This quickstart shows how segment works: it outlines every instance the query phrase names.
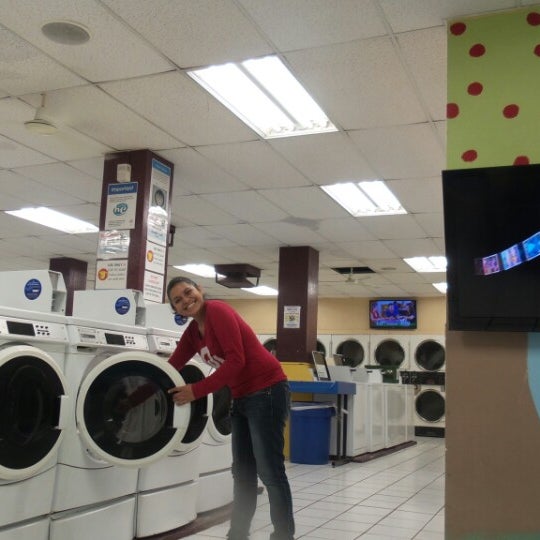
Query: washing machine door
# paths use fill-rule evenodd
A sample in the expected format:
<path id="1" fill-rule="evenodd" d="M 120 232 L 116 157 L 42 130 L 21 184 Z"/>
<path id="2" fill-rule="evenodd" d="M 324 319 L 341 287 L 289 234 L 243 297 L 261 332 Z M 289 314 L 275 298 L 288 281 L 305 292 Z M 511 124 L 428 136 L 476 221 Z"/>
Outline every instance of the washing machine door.
<path id="1" fill-rule="evenodd" d="M 192 409 L 190 405 L 176 406 L 168 392 L 170 388 L 187 384 L 175 368 L 155 355 L 140 351 L 127 351 L 109 356 L 94 363 L 82 381 L 77 398 L 76 411 L 76 422 L 81 437 L 90 453 L 97 458 L 119 466 L 139 467 L 152 463 L 171 453 L 177 448 L 188 431 Z"/>
<path id="2" fill-rule="evenodd" d="M 427 371 L 437 371 L 444 367 L 445 361 L 445 349 L 441 344 L 434 340 L 428 339 L 419 344 L 415 352 L 415 360 L 418 366 Z"/>
<path id="3" fill-rule="evenodd" d="M 46 352 L 34 346 L 22 344 L 18 345 L 5 345 L 0 348 L 0 479 L 10 481 L 22 480 L 33 476 L 54 463 L 56 459 L 56 453 L 60 444 L 69 411 L 69 405 L 66 393 L 67 383 L 55 360 Z"/>
<path id="4" fill-rule="evenodd" d="M 351 367 L 356 367 L 360 365 L 364 362 L 365 357 L 365 353 L 364 348 L 357 340 L 351 339 L 347 339 L 339 344 L 336 349 L 336 353 L 342 355 L 343 365 Z"/>
<path id="5" fill-rule="evenodd" d="M 213 396 L 209 395 L 194 401 L 190 403 L 190 418 L 188 428 L 185 434 L 179 443 L 174 448 L 174 453 L 184 453 L 192 449 L 201 443 L 203 437 L 212 413 L 213 400 Z M 205 378 L 204 372 L 196 362 L 189 362 L 180 370 L 180 374 L 186 384 L 192 384 L 200 381 Z"/>
<path id="6" fill-rule="evenodd" d="M 405 359 L 405 351 L 399 342 L 393 339 L 382 340 L 375 350 L 375 359 L 378 364 L 384 367 L 391 367 L 396 368 L 401 366 Z"/>
<path id="7" fill-rule="evenodd" d="M 433 389 L 424 389 L 416 396 L 415 403 L 416 414 L 425 422 L 434 423 L 440 422 L 445 416 L 445 397 L 440 393 Z"/>
<path id="8" fill-rule="evenodd" d="M 208 425 L 208 433 L 215 442 L 224 443 L 230 440 L 231 436 L 231 427 L 230 410 L 232 398 L 230 390 L 228 387 L 224 387 L 213 393 L 212 397 L 213 401 L 211 419 Z"/>

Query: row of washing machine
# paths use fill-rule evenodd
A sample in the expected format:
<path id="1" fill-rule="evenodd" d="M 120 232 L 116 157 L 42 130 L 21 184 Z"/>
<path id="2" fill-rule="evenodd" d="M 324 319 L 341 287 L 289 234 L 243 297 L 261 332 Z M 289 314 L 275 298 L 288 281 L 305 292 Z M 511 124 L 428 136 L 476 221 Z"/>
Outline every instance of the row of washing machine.
<path id="1" fill-rule="evenodd" d="M 167 393 L 168 388 L 196 381 L 208 375 L 208 366 L 192 360 L 180 373 L 165 361 L 175 348 L 181 331 L 167 305 L 144 306 L 138 291 L 76 291 L 72 318 L 63 316 L 62 300 L 66 298 L 62 275 L 47 271 L 3 273 L 0 277 L 0 459 L 0 540 L 52 540 L 93 539 L 130 540 L 171 530 L 191 522 L 200 513 L 228 504 L 232 499 L 229 404 L 230 396 L 227 389 L 182 407 L 175 406 Z"/>
<path id="2" fill-rule="evenodd" d="M 444 436 L 446 399 L 445 388 L 446 356 L 444 335 L 401 334 L 397 335 L 383 334 L 367 334 L 355 335 L 330 334 L 317 336 L 317 350 L 325 355 L 329 364 L 333 364 L 333 354 L 341 355 L 344 365 L 356 368 L 368 366 L 378 366 L 384 369 L 393 369 L 395 374 L 395 382 L 402 383 L 404 379 L 399 373 L 412 374 L 410 378 L 405 374 L 405 384 L 414 385 L 413 410 L 413 418 L 416 434 L 422 436 Z M 270 350 L 276 350 L 276 337 L 271 335 L 260 335 L 259 340 Z"/>

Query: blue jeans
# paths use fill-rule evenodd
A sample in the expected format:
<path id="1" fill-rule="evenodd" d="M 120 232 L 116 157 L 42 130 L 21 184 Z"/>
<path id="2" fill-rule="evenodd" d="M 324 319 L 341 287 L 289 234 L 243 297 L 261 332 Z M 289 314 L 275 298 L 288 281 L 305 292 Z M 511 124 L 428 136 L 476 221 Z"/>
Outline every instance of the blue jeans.
<path id="1" fill-rule="evenodd" d="M 261 480 L 268 492 L 271 520 L 275 530 L 269 538 L 276 540 L 293 540 L 295 528 L 293 514 L 292 497 L 284 463 L 284 429 L 290 406 L 290 392 L 288 382 L 284 381 L 241 398 L 234 398 L 231 411 L 232 433 L 232 472 L 234 480 L 234 499 L 228 538 L 232 540 L 246 540 L 249 536 L 250 525 L 256 509 L 257 497 L 257 475 Z"/>

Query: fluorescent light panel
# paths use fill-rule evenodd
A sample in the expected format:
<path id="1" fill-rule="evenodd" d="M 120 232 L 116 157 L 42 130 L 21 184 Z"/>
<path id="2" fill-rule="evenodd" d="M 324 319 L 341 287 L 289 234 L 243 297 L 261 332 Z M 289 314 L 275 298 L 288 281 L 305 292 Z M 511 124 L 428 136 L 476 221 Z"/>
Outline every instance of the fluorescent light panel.
<path id="1" fill-rule="evenodd" d="M 264 138 L 274 138 L 337 131 L 336 127 L 332 124 L 321 109 L 281 61 L 277 56 L 268 56 L 263 58 L 247 60 L 240 63 L 230 63 L 188 71 L 188 75 L 192 78 L 234 113 L 244 122 Z"/>
<path id="2" fill-rule="evenodd" d="M 432 285 L 439 291 L 444 294 L 446 294 L 447 290 L 447 283 L 445 282 L 440 282 L 438 283 L 433 283 Z"/>
<path id="3" fill-rule="evenodd" d="M 402 259 L 412 268 L 418 272 L 445 272 L 447 264 L 446 257 L 442 256 L 434 256 L 430 257 L 418 257 L 408 258 Z"/>
<path id="4" fill-rule="evenodd" d="M 98 232 L 99 228 L 92 224 L 51 209 L 44 207 L 38 207 L 34 208 L 23 208 L 19 210 L 7 211 L 5 213 L 70 234 L 91 233 Z"/>
<path id="5" fill-rule="evenodd" d="M 350 214 L 356 217 L 403 214 L 407 213 L 398 200 L 388 188 L 384 182 L 380 180 L 369 180 L 356 183 L 352 182 L 347 182 L 330 185 L 324 185 L 320 187 L 324 191 L 350 213 Z"/>
<path id="6" fill-rule="evenodd" d="M 206 264 L 187 264 L 185 265 L 174 266 L 174 268 L 202 277 L 207 278 L 214 278 L 216 274 L 214 267 Z"/>

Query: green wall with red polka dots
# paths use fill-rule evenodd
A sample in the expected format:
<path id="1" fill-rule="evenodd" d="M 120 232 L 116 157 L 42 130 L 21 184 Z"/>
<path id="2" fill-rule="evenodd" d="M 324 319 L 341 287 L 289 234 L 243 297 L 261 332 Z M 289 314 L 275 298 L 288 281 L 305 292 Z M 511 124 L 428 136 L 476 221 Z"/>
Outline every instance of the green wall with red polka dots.
<path id="1" fill-rule="evenodd" d="M 491 15 L 452 20 L 448 25 L 447 147 L 447 169 L 519 164 L 540 163 L 540 5 L 513 11 L 497 13 Z"/>

